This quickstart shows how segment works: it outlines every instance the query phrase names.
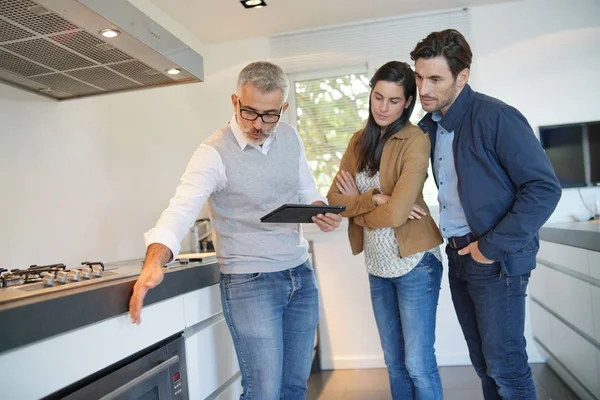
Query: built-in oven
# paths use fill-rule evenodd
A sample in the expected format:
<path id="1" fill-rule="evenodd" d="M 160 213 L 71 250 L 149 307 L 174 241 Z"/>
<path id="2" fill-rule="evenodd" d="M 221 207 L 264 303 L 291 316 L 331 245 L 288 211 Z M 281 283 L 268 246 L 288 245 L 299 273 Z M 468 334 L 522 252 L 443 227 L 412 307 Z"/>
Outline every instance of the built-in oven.
<path id="1" fill-rule="evenodd" d="M 52 395 L 47 399 L 84 400 L 98 399 L 105 400 L 188 400 L 188 391 L 186 375 L 185 347 L 183 338 L 179 336 L 161 343 L 102 371 Z"/>

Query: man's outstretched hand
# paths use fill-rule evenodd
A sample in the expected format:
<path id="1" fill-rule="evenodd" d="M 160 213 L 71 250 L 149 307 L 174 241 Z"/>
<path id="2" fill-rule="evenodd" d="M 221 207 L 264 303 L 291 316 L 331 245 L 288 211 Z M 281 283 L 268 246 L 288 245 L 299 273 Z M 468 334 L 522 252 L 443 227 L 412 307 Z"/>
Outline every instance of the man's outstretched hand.
<path id="1" fill-rule="evenodd" d="M 164 277 L 164 273 L 162 267 L 169 260 L 173 257 L 171 250 L 167 247 L 158 243 L 153 243 L 148 247 L 142 271 L 134 286 L 132 295 L 129 304 L 129 312 L 132 323 L 139 324 L 141 321 L 141 311 L 144 299 L 148 291 L 161 283 Z"/>

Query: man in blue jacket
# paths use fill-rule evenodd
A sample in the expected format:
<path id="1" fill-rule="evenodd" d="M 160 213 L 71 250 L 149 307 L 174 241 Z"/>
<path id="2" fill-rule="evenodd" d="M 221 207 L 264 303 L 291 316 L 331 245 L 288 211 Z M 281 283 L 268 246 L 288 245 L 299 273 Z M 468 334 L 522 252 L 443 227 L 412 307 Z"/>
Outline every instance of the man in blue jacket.
<path id="1" fill-rule="evenodd" d="M 468 84 L 472 54 L 469 44 L 460 32 L 450 29 L 432 33 L 417 44 L 410 57 L 415 61 L 417 85 L 423 109 L 429 113 L 418 124 L 431 137 L 433 172 L 439 189 L 440 227 L 443 235 L 448 241 L 449 277 L 453 303 L 470 352 L 470 358 L 481 380 L 485 399 L 536 399 L 536 393 L 527 359 L 524 331 L 526 289 L 539 246 L 539 230 L 553 212 L 560 198 L 561 189 L 550 163 L 524 116 L 516 109 L 498 100 L 473 91 Z"/>

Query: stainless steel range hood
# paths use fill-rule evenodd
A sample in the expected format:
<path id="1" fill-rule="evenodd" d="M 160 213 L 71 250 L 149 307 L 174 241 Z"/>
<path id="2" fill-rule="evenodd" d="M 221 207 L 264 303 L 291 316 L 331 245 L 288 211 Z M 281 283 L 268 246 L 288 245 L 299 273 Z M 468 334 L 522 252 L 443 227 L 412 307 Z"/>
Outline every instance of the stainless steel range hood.
<path id="1" fill-rule="evenodd" d="M 204 80 L 202 56 L 189 47 L 126 0 L 0 0 L 0 80 L 13 86 L 59 100 L 85 97 L 94 95 L 183 83 L 200 82 Z M 106 38 L 100 32 L 106 29 L 117 30 L 117 37 Z M 179 73 L 169 75 L 168 70 Z"/>

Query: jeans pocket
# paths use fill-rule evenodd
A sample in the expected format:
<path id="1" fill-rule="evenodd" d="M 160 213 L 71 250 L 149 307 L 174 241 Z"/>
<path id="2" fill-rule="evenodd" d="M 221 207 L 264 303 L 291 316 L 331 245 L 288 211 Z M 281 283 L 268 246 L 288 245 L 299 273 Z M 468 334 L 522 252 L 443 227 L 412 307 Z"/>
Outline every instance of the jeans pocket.
<path id="1" fill-rule="evenodd" d="M 496 276 L 500 276 L 501 267 L 498 262 L 494 262 L 490 264 L 486 264 L 478 262 L 474 259 L 471 254 L 467 254 L 460 257 L 461 265 L 464 269 L 464 273 L 481 278 L 484 278 Z"/>
<path id="2" fill-rule="evenodd" d="M 245 273 L 241 274 L 224 274 L 224 287 L 229 288 L 249 283 L 254 281 L 260 277 L 263 273 Z"/>
<path id="3" fill-rule="evenodd" d="M 304 266 L 310 270 L 310 271 L 314 271 L 314 268 L 310 260 L 309 258 L 304 264 L 301 265 Z"/>
<path id="4" fill-rule="evenodd" d="M 489 267 L 495 264 L 495 262 L 489 263 L 483 263 L 476 261 L 470 253 L 466 255 L 471 263 L 475 265 L 485 267 Z"/>
<path id="5" fill-rule="evenodd" d="M 430 269 L 431 265 L 431 261 L 430 257 L 433 257 L 427 252 L 425 252 L 422 257 L 418 263 L 414 268 L 414 270 L 427 271 Z"/>

